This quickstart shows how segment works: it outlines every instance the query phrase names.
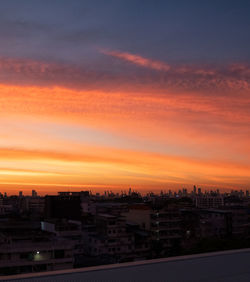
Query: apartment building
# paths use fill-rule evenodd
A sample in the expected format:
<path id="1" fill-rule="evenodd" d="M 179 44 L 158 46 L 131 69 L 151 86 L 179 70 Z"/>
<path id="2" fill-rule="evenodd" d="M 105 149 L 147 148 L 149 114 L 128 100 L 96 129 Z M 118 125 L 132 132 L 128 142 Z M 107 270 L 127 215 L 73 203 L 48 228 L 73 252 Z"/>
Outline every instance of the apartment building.
<path id="1" fill-rule="evenodd" d="M 180 211 L 176 207 L 172 206 L 157 209 L 151 208 L 149 205 L 143 204 L 130 205 L 128 213 L 123 213 L 127 221 L 137 223 L 143 230 L 150 231 L 153 247 L 158 253 L 157 255 L 166 254 L 168 253 L 170 249 L 177 248 L 179 245 L 181 237 L 181 222 Z"/>
<path id="2" fill-rule="evenodd" d="M 52 270 L 68 269 L 73 267 L 73 243 L 69 240 L 61 239 L 52 234 L 33 227 L 33 223 L 28 223 L 22 222 L 22 224 L 12 221 L 10 222 L 1 222 L 0 235 L 0 275 L 16 274 L 20 273 L 37 272 Z"/>
<path id="3" fill-rule="evenodd" d="M 126 229 L 126 224 L 125 220 L 121 217 L 108 214 L 98 214 L 96 217 L 96 225 L 94 233 L 92 228 L 91 232 L 85 232 L 85 253 L 90 256 L 106 256 L 112 258 L 113 262 L 117 262 L 129 260 L 133 260 L 134 244 L 134 239 L 133 234 L 128 233 Z"/>

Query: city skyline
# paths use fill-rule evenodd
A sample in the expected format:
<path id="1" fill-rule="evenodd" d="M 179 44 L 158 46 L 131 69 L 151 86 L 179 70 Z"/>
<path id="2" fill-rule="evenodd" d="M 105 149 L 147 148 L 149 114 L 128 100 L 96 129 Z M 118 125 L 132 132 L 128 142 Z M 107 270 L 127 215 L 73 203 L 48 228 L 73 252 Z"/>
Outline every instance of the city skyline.
<path id="1" fill-rule="evenodd" d="M 96 1 L 97 5 L 90 1 L 37 1 L 35 6 L 32 1 L 1 1 L 0 36 L 1 42 L 0 55 L 0 191 L 11 193 L 21 190 L 25 192 L 35 189 L 41 194 L 49 194 L 63 190 L 81 190 L 85 187 L 102 191 L 109 187 L 113 190 L 127 190 L 130 186 L 138 191 L 163 190 L 196 186 L 226 189 L 248 189 L 250 185 L 250 78 L 249 31 L 250 21 L 248 13 L 250 7 L 248 1 L 222 1 L 218 4 L 180 1 L 181 5 L 173 1 L 159 1 L 155 4 L 151 1 Z"/>
<path id="2" fill-rule="evenodd" d="M 152 190 L 145 190 L 139 191 L 130 187 L 128 189 L 118 190 L 114 190 L 107 188 L 102 190 L 96 189 L 77 190 L 71 189 L 65 190 L 59 189 L 55 191 L 51 191 L 47 193 L 42 192 L 41 194 L 34 190 L 17 190 L 13 193 L 8 194 L 7 191 L 0 191 L 0 198 L 11 196 L 28 197 L 32 196 L 33 197 L 42 197 L 50 195 L 57 195 L 64 194 L 66 195 L 86 193 L 90 195 L 97 196 L 113 197 L 132 196 L 133 194 L 140 197 L 151 196 L 149 195 L 161 196 L 174 197 L 179 198 L 177 197 L 203 196 L 211 195 L 214 196 L 239 196 L 243 197 L 244 196 L 249 197 L 249 189 L 241 190 L 243 189 L 223 189 L 215 188 L 207 189 L 203 187 L 198 187 L 195 185 L 192 187 L 183 187 L 179 189 Z"/>

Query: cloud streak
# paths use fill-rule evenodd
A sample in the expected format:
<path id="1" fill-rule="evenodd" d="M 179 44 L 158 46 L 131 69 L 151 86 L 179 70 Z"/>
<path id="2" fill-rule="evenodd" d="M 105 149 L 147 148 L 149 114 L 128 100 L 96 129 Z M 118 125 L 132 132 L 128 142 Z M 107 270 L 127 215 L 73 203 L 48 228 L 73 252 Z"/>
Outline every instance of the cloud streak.
<path id="1" fill-rule="evenodd" d="M 166 72 L 170 70 L 171 66 L 163 62 L 146 58 L 139 55 L 132 54 L 127 52 L 111 51 L 106 50 L 104 49 L 100 49 L 100 52 L 104 54 L 118 58 L 136 65 L 147 68 L 154 69 L 152 70 L 164 71 Z"/>

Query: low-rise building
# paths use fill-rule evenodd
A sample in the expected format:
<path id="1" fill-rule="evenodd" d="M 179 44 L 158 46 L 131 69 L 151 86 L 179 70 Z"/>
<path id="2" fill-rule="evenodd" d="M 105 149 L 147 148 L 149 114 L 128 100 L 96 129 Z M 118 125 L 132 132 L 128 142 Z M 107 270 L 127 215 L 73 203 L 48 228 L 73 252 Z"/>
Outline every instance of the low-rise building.
<path id="1" fill-rule="evenodd" d="M 134 239 L 133 234 L 128 233 L 126 229 L 126 221 L 121 217 L 108 214 L 98 214 L 96 217 L 96 224 L 95 231 L 91 230 L 87 233 L 85 233 L 85 240 L 86 244 L 84 244 L 85 248 L 85 254 L 93 257 L 104 256 L 111 258 L 113 262 L 119 262 L 129 260 L 133 260 L 134 256 Z"/>
<path id="2" fill-rule="evenodd" d="M 214 194 L 216 195 L 206 194 L 203 194 L 195 196 L 194 201 L 195 199 L 195 206 L 199 208 L 209 209 L 210 208 L 218 208 L 224 205 L 224 198 L 223 196 L 219 194 L 220 195 Z"/>
<path id="3" fill-rule="evenodd" d="M 37 272 L 52 270 L 68 269 L 73 267 L 73 245 L 71 241 L 65 239 L 61 239 L 52 234 L 35 228 L 29 223 L 16 224 L 13 222 L 1 222 L 0 239 L 0 275 L 16 274 L 20 273 Z"/>

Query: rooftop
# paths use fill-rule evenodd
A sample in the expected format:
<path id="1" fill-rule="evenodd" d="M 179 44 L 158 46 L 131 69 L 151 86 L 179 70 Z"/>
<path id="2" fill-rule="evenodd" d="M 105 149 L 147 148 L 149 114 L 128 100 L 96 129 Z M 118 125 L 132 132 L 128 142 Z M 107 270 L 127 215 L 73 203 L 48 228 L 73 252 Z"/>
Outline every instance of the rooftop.
<path id="1" fill-rule="evenodd" d="M 9 277 L 2 277 L 0 280 L 5 281 L 31 282 L 60 281 L 72 281 L 76 282 L 85 281 L 91 282 L 92 281 L 99 282 L 124 281 L 152 281 L 156 282 L 161 281 L 176 282 L 180 281 L 194 282 L 192 281 L 207 282 L 211 281 L 224 282 L 250 282 L 250 271 L 249 267 L 250 255 L 250 249 L 237 250 L 202 254 L 176 257 L 136 262 L 101 266 L 68 270 L 42 273 L 26 274 Z"/>
<path id="2" fill-rule="evenodd" d="M 118 217 L 110 214 L 99 213 L 98 216 L 99 217 L 112 219 L 116 219 Z"/>

